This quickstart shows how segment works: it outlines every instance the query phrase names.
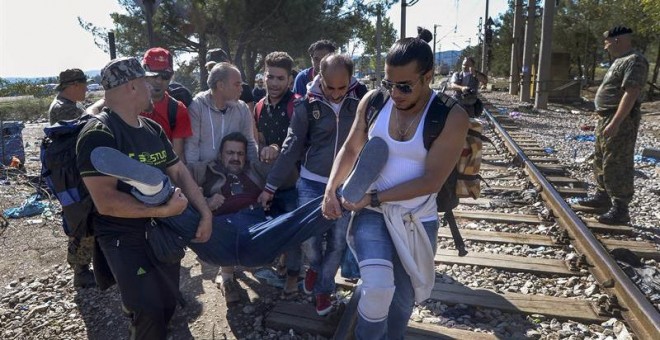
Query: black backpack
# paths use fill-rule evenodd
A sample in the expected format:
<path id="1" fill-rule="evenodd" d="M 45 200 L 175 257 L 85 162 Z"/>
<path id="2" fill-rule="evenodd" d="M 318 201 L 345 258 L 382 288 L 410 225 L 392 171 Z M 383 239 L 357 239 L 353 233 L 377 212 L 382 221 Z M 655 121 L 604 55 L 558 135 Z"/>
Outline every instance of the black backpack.
<path id="1" fill-rule="evenodd" d="M 168 92 L 171 97 L 183 103 L 187 108 L 192 102 L 193 98 L 190 90 L 181 84 L 179 83 L 173 82 L 168 85 Z"/>
<path id="2" fill-rule="evenodd" d="M 40 148 L 40 158 L 42 166 L 41 177 L 61 204 L 63 219 L 63 228 L 66 235 L 80 238 L 93 235 L 91 219 L 94 206 L 90 195 L 83 182 L 77 167 L 76 156 L 76 146 L 79 133 L 89 121 L 100 120 L 113 132 L 113 125 L 106 112 L 102 112 L 97 116 L 86 114 L 75 120 L 64 120 L 44 129 L 45 136 L 42 140 Z"/>
<path id="3" fill-rule="evenodd" d="M 433 142 L 441 133 L 445 125 L 448 114 L 456 103 L 456 101 L 443 93 L 438 93 L 429 107 L 428 112 L 424 121 L 423 132 L 423 140 L 425 148 L 429 150 Z M 458 205 L 459 199 L 456 193 L 456 186 L 458 175 L 457 171 L 455 167 L 440 190 L 436 199 L 438 212 L 443 212 L 450 211 Z M 365 116 L 368 130 L 375 121 L 382 108 L 389 99 L 389 92 L 383 89 L 379 89 L 370 96 Z"/>

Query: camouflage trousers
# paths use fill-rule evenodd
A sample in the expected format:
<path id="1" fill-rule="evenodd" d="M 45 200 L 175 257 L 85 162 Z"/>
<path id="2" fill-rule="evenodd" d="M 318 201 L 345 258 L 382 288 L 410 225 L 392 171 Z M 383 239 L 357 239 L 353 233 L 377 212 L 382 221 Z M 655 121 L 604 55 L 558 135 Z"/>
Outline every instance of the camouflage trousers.
<path id="1" fill-rule="evenodd" d="M 69 237 L 67 257 L 67 261 L 71 267 L 88 265 L 91 264 L 94 247 L 94 239 L 93 235 L 88 237 L 79 238 L 73 237 Z"/>
<path id="2" fill-rule="evenodd" d="M 595 151 L 593 167 L 598 190 L 607 192 L 611 198 L 625 204 L 631 203 L 634 192 L 634 153 L 636 140 L 641 119 L 640 111 L 634 110 L 622 122 L 616 135 L 608 138 L 603 136 L 603 131 L 608 124 L 612 121 L 614 114 L 599 117 L 595 132 L 596 139 L 595 146 Z"/>

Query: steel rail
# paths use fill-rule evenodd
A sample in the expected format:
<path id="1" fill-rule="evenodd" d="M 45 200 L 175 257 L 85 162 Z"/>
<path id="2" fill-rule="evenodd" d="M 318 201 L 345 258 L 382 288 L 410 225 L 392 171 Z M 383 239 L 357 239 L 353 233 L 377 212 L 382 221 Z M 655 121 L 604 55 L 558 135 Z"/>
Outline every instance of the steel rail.
<path id="1" fill-rule="evenodd" d="M 623 271 L 602 245 L 551 184 L 521 149 L 488 109 L 484 109 L 484 113 L 489 119 L 509 150 L 518 157 L 531 180 L 541 187 L 541 195 L 552 210 L 553 214 L 572 237 L 574 246 L 584 255 L 593 266 L 588 269 L 611 295 L 615 296 L 622 307 L 621 313 L 640 339 L 660 339 L 660 314 Z"/>

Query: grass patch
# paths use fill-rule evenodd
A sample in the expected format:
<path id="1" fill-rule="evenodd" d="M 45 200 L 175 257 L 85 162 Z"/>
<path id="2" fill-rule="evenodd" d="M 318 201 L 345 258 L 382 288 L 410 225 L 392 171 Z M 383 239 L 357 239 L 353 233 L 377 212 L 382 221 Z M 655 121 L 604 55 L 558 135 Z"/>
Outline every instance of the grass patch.
<path id="1" fill-rule="evenodd" d="M 24 96 L 22 97 L 4 97 L 0 98 L 0 120 L 5 121 L 35 121 L 42 118 L 48 120 L 48 110 L 55 96 L 41 97 L 34 97 Z M 94 92 L 88 93 L 84 103 L 85 108 L 94 103 L 99 99 L 103 97 L 103 91 Z"/>
<path id="2" fill-rule="evenodd" d="M 52 101 L 52 98 L 45 97 L 47 98 L 24 98 L 13 100 L 6 100 L 0 101 L 0 120 L 7 121 L 11 120 L 24 121 L 33 121 L 42 118 L 47 118 L 49 105 Z"/>

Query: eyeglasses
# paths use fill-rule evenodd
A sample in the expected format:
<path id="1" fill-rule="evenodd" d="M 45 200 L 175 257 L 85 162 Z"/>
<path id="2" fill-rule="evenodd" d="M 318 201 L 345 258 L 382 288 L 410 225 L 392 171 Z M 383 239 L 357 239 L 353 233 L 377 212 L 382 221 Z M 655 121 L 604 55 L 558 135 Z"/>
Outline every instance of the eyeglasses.
<path id="1" fill-rule="evenodd" d="M 393 88 L 395 88 L 404 94 L 408 94 L 412 93 L 414 86 L 422 80 L 421 76 L 417 81 L 411 84 L 404 84 L 391 82 L 387 80 L 382 80 L 381 85 L 384 88 L 390 92 L 392 92 Z"/>

